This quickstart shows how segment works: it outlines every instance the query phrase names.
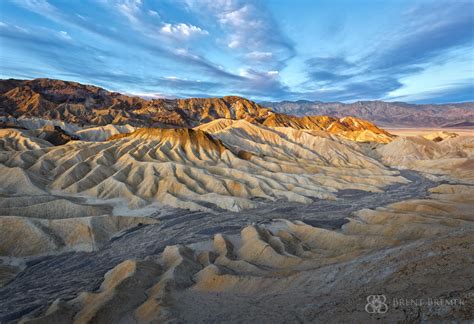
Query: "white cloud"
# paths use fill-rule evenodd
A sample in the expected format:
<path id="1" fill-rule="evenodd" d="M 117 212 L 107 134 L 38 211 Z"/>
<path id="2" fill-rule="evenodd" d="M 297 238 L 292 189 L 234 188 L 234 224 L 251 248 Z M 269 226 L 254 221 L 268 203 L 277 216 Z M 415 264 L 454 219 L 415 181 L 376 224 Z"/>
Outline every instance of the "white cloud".
<path id="1" fill-rule="evenodd" d="M 188 51 L 187 50 L 183 48 L 178 48 L 180 49 L 176 49 L 175 52 L 178 55 L 188 55 Z"/>
<path id="2" fill-rule="evenodd" d="M 256 70 L 249 68 L 244 67 L 239 69 L 239 75 L 247 80 L 242 84 L 242 88 L 248 91 L 260 93 L 264 94 L 273 93 L 278 93 L 288 91 L 287 86 L 281 83 L 279 71 L 273 70 L 265 71 L 260 70 Z"/>
<path id="3" fill-rule="evenodd" d="M 240 42 L 237 40 L 232 40 L 228 43 L 228 47 L 231 48 L 236 48 L 240 47 Z"/>
<path id="4" fill-rule="evenodd" d="M 64 39 L 67 40 L 72 40 L 71 36 L 65 31 L 59 31 L 58 33 L 59 37 Z"/>
<path id="5" fill-rule="evenodd" d="M 14 25 L 13 27 L 18 30 L 24 33 L 29 33 L 31 32 L 27 29 L 17 25 Z"/>
<path id="6" fill-rule="evenodd" d="M 133 96 L 137 96 L 147 100 L 154 99 L 172 99 L 176 98 L 176 96 L 169 94 L 157 92 L 137 92 L 131 91 L 133 92 L 125 92 L 124 94 Z"/>
<path id="7" fill-rule="evenodd" d="M 129 21 L 133 23 L 137 23 L 139 22 L 138 15 L 140 14 L 141 10 L 142 1 L 140 0 L 122 0 L 116 4 L 116 7 L 120 13 L 126 17 Z"/>
<path id="8" fill-rule="evenodd" d="M 245 77 L 249 76 L 248 69 L 244 68 L 240 68 L 239 71 L 239 75 L 243 77 Z"/>
<path id="9" fill-rule="evenodd" d="M 255 13 L 255 9 L 252 5 L 248 4 L 241 7 L 218 14 L 219 23 L 223 26 L 231 30 L 228 42 L 228 48 L 234 48 L 255 47 L 259 41 L 255 37 L 260 32 L 265 29 L 265 22 Z"/>
<path id="10" fill-rule="evenodd" d="M 239 71 L 239 75 L 245 77 L 249 79 L 253 79 L 272 78 L 277 78 L 279 75 L 279 71 L 274 70 L 266 71 L 267 72 L 261 71 L 257 71 L 252 69 L 246 68 L 240 68 Z"/>
<path id="11" fill-rule="evenodd" d="M 5 23 L 0 21 L 0 27 L 6 27 L 9 26 Z"/>
<path id="12" fill-rule="evenodd" d="M 261 61 L 265 60 L 269 60 L 273 58 L 273 54 L 270 52 L 266 52 L 254 51 L 247 54 L 246 57 L 252 60 Z"/>
<path id="13" fill-rule="evenodd" d="M 148 15 L 152 16 L 159 17 L 159 13 L 153 10 L 148 10 Z"/>
<path id="14" fill-rule="evenodd" d="M 232 11 L 221 14 L 219 18 L 220 23 L 231 26 L 235 27 L 244 28 L 249 28 L 253 29 L 262 27 L 263 21 L 256 16 L 253 9 L 252 5 L 246 5 L 242 7 Z"/>
<path id="15" fill-rule="evenodd" d="M 235 0 L 184 0 L 185 4 L 190 8 L 196 9 L 197 8 L 207 8 L 211 10 L 221 11 L 222 12 L 232 10 L 235 6 Z"/>
<path id="16" fill-rule="evenodd" d="M 213 24 L 217 21 L 218 25 L 223 29 L 222 34 L 225 35 L 224 44 L 229 48 L 233 50 L 240 50 L 240 54 L 245 51 L 255 53 L 242 56 L 249 60 L 258 61 L 281 66 L 285 64 L 284 61 L 294 55 L 294 48 L 292 42 L 285 37 L 279 28 L 278 23 L 273 17 L 270 11 L 265 7 L 265 1 L 245 0 L 184 0 L 188 9 L 198 14 L 204 14 L 209 17 L 209 21 Z"/>
<path id="17" fill-rule="evenodd" d="M 174 24 L 164 23 L 160 30 L 162 34 L 173 37 L 178 38 L 184 39 L 200 35 L 208 35 L 207 31 L 193 25 L 182 23 Z"/>
<path id="18" fill-rule="evenodd" d="M 48 16 L 57 13 L 57 9 L 47 1 L 45 0 L 15 0 L 14 2 L 23 7 L 31 11 L 39 13 Z"/>

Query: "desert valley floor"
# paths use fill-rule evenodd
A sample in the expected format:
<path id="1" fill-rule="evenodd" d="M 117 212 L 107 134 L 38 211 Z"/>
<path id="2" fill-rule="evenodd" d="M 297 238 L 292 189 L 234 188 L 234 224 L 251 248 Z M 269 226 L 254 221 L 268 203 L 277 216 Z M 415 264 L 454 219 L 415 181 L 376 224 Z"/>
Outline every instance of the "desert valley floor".
<path id="1" fill-rule="evenodd" d="M 442 131 L 414 136 L 396 136 L 366 121 L 352 117 L 336 118 L 325 116 L 297 117 L 275 113 L 239 97 L 166 101 L 142 101 L 88 87 L 76 93 L 93 93 L 83 100 L 78 97 L 75 104 L 65 101 L 62 91 L 70 96 L 71 85 L 54 84 L 54 91 L 39 91 L 48 80 L 6 84 L 2 97 L 7 108 L 1 120 L 0 137 L 0 323 L 146 323 L 253 322 L 269 323 L 354 322 L 405 322 L 474 320 L 474 135 Z M 368 296 L 383 296 L 386 309 L 368 303 Z M 397 300 L 418 300 L 420 304 L 399 304 Z M 443 301 L 432 305 L 429 300 Z"/>

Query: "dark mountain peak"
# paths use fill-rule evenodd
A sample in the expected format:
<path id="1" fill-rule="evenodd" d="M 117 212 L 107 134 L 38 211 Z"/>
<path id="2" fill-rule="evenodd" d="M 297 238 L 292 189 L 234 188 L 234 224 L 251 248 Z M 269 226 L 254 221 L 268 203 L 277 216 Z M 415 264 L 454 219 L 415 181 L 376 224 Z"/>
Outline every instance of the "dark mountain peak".
<path id="1" fill-rule="evenodd" d="M 248 99 L 236 96 L 226 96 L 222 98 L 157 99 L 147 100 L 137 97 L 124 95 L 95 86 L 82 84 L 75 82 L 42 78 L 31 80 L 16 80 L 12 79 L 0 81 L 0 115 L 16 117 L 38 117 L 48 119 L 57 119 L 68 123 L 100 125 L 113 124 L 129 124 L 139 126 L 192 127 L 204 122 L 219 118 L 240 119 L 252 119 L 257 120 L 266 116 L 271 111 Z"/>

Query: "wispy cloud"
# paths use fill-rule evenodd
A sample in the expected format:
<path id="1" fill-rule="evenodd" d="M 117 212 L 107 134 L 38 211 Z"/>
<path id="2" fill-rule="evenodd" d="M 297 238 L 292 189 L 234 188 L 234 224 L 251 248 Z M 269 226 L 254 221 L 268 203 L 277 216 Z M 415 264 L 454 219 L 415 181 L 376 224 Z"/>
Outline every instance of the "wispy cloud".
<path id="1" fill-rule="evenodd" d="M 308 79 L 302 86 L 315 90 L 309 91 L 312 95 L 319 94 L 318 87 L 331 84 L 332 89 L 324 92 L 324 98 L 330 98 L 334 100 L 350 100 L 370 98 L 385 98 L 392 92 L 403 87 L 402 78 L 419 73 L 438 60 L 451 49 L 468 44 L 473 44 L 474 34 L 474 9 L 472 3 L 460 1 L 455 1 L 448 6 L 430 2 L 419 5 L 404 13 L 402 28 L 386 34 L 386 38 L 373 48 L 369 54 L 353 61 L 343 56 L 337 57 L 313 58 L 306 60 L 306 74 Z"/>
<path id="2" fill-rule="evenodd" d="M 152 10 L 148 10 L 148 15 L 154 17 L 159 17 L 159 13 L 156 11 Z"/>
<path id="3" fill-rule="evenodd" d="M 141 9 L 142 1 L 140 0 L 121 0 L 114 4 L 115 5 L 118 11 L 124 16 L 132 23 L 135 24 L 139 22 L 139 16 L 141 13 Z"/>
<path id="4" fill-rule="evenodd" d="M 204 57 L 193 53 L 183 48 L 181 48 L 174 51 L 175 57 L 179 58 L 185 62 L 192 64 L 202 69 L 216 77 L 224 78 L 230 80 L 243 80 L 240 76 L 227 71 L 222 67 L 208 60 Z"/>
<path id="5" fill-rule="evenodd" d="M 54 19 L 59 16 L 60 16 L 60 13 L 55 6 L 51 5 L 48 1 L 44 0 L 14 0 L 17 4 L 29 10 Z"/>
<path id="6" fill-rule="evenodd" d="M 257 61 L 268 61 L 272 59 L 273 57 L 273 53 L 269 52 L 253 51 L 247 54 L 246 53 L 246 58 L 250 60 Z"/>
<path id="7" fill-rule="evenodd" d="M 14 0 L 17 4 L 24 8 L 48 18 L 56 22 L 63 23 L 117 42 L 128 47 L 133 46 L 141 50 L 147 51 L 151 54 L 160 56 L 168 60 L 175 61 L 186 66 L 187 69 L 192 68 L 198 70 L 207 72 L 210 76 L 234 79 L 239 79 L 239 76 L 233 74 L 189 50 L 177 50 L 173 48 L 167 48 L 156 41 L 156 37 L 159 31 L 168 32 L 177 38 L 182 39 L 197 33 L 205 34 L 207 32 L 195 26 L 185 24 L 169 25 L 160 22 L 162 30 L 157 26 L 152 26 L 144 24 L 138 19 L 143 13 L 142 3 L 141 0 L 101 0 L 101 4 L 109 8 L 114 9 L 122 15 L 128 18 L 135 28 L 140 29 L 140 33 L 139 37 L 129 37 L 122 33 L 97 25 L 92 22 L 83 20 L 74 15 L 62 11 L 45 0 Z"/>
<path id="8" fill-rule="evenodd" d="M 62 30 L 58 32 L 58 35 L 62 38 L 69 41 L 70 40 L 72 40 L 72 37 L 67 33 L 69 32 L 63 31 Z"/>
<path id="9" fill-rule="evenodd" d="M 187 0 L 187 4 L 190 9 L 197 13 L 202 12 L 210 13 L 212 19 L 217 21 L 223 29 L 225 44 L 229 49 L 238 50 L 246 54 L 242 57 L 253 59 L 257 57 L 263 58 L 262 54 L 272 53 L 273 60 L 270 64 L 282 66 L 284 62 L 295 55 L 294 43 L 284 35 L 275 19 L 262 2 L 255 1 L 229 0 L 205 0 L 199 1 Z"/>
<path id="10" fill-rule="evenodd" d="M 470 90 L 466 83 L 474 69 L 468 66 L 474 46 L 474 2 L 467 0 L 414 1 L 402 4 L 394 0 L 365 4 L 373 20 L 353 19 L 362 5 L 347 1 L 344 8 L 325 2 L 304 2 L 304 11 L 298 2 L 239 0 L 94 0 L 70 2 L 47 0 L 5 0 L 0 25 L 2 46 L 0 67 L 2 72 L 14 76 L 42 76 L 72 79 L 105 86 L 110 89 L 146 94 L 161 94 L 181 96 L 192 95 L 212 96 L 230 94 L 244 95 L 256 99 L 289 99 L 346 100 L 392 98 L 423 100 L 430 98 L 463 97 L 462 92 Z M 459 62 L 439 70 L 443 73 L 437 75 L 434 66 L 443 65 L 446 60 Z M 373 31 L 369 38 L 357 32 L 369 30 L 371 25 Z M 423 88 L 427 78 L 439 80 Z M 455 56 L 456 52 L 463 52 L 464 57 Z"/>
<path id="11" fill-rule="evenodd" d="M 454 83 L 447 84 L 441 88 L 437 89 L 433 89 L 426 91 L 419 92 L 415 94 L 404 95 L 398 96 L 393 96 L 389 98 L 390 100 L 405 101 L 412 101 L 414 100 L 419 103 L 431 103 L 435 102 L 440 103 L 459 102 L 472 101 L 472 95 L 474 92 L 474 78 L 465 80 Z"/>
<path id="12" fill-rule="evenodd" d="M 378 55 L 373 55 L 372 62 L 373 67 L 382 70 L 397 68 L 408 68 L 414 65 L 427 63 L 430 59 L 441 54 L 451 48 L 473 41 L 474 33 L 473 25 L 474 21 L 474 6 L 472 2 L 468 1 L 453 1 L 448 5 L 442 3 L 432 2 L 424 3 L 413 8 L 410 12 L 406 13 L 404 18 L 408 23 L 406 27 L 394 34 L 382 48 L 377 48 Z"/>
<path id="13" fill-rule="evenodd" d="M 207 31 L 195 26 L 188 24 L 182 23 L 176 24 L 164 23 L 160 30 L 162 34 L 180 39 L 186 39 L 195 36 L 204 35 L 208 35 Z"/>

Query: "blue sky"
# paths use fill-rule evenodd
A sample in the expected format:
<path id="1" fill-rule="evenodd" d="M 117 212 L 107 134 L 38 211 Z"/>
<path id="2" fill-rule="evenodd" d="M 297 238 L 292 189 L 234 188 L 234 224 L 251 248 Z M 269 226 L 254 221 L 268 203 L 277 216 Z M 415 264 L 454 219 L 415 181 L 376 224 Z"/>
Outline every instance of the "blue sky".
<path id="1" fill-rule="evenodd" d="M 407 0 L 276 0 L 272 1 L 216 0 L 0 0 L 0 74 L 2 78 L 25 78 L 48 77 L 98 85 L 114 91 L 152 97 L 196 97 L 240 95 L 256 100 L 296 100 L 300 99 L 330 101 L 382 100 L 433 103 L 474 101 L 474 0 L 433 0 L 429 1 Z"/>

